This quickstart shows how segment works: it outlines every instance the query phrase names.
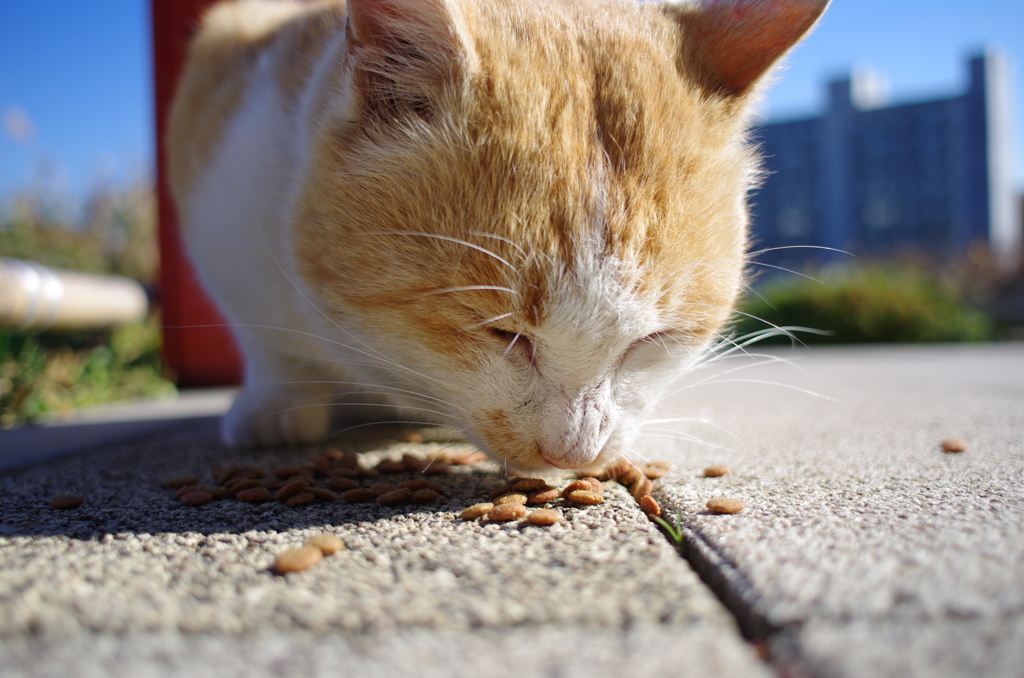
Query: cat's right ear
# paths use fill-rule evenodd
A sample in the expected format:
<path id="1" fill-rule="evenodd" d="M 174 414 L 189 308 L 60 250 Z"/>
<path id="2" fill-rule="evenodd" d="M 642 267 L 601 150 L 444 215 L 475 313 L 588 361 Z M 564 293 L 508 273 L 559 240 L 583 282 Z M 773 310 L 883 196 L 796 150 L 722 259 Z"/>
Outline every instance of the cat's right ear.
<path id="1" fill-rule="evenodd" d="M 364 104 L 373 110 L 386 113 L 390 117 L 407 113 L 426 115 L 437 97 L 450 90 L 464 75 L 469 63 L 471 51 L 466 38 L 467 33 L 457 0 L 348 0 L 348 20 L 346 28 L 346 61 L 352 69 L 353 83 Z"/>
<path id="2" fill-rule="evenodd" d="M 813 27 L 829 4 L 829 0 L 691 0 L 686 2 L 665 2 L 662 8 L 680 24 L 682 44 L 681 69 L 702 88 L 712 94 L 733 97 L 741 97 L 751 92 L 774 64 Z"/>

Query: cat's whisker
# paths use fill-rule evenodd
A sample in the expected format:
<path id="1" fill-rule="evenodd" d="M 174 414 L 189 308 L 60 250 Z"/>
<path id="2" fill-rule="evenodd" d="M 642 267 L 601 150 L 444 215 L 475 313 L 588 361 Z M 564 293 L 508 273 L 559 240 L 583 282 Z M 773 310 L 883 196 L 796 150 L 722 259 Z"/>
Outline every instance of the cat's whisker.
<path id="1" fill-rule="evenodd" d="M 516 314 L 515 312 L 508 312 L 460 329 L 457 333 L 469 331 L 512 316 Z"/>
<path id="2" fill-rule="evenodd" d="M 420 298 L 424 297 L 466 291 L 482 291 L 486 290 L 507 292 L 519 297 L 519 292 L 511 288 L 493 285 L 468 285 L 439 289 L 421 293 L 411 298 Z"/>
<path id="3" fill-rule="evenodd" d="M 366 235 L 370 236 L 379 235 L 389 235 L 422 237 L 446 241 L 465 246 L 480 252 L 500 262 L 519 277 L 523 277 L 517 268 L 499 255 L 484 247 L 455 237 L 438 234 L 408 231 L 381 231 L 377 233 L 352 233 L 355 235 Z"/>
<path id="4" fill-rule="evenodd" d="M 811 245 L 791 245 L 787 246 L 782 246 L 767 248 L 749 252 L 748 257 L 756 256 L 768 252 L 793 249 L 814 249 L 828 251 L 853 257 L 854 256 L 851 252 L 844 250 L 825 246 Z"/>

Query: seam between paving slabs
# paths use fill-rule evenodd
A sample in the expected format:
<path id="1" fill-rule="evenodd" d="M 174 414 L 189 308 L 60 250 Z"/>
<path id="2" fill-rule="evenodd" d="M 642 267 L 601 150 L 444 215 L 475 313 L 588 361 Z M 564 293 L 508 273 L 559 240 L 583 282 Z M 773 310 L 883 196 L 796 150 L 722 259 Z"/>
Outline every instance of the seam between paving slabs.
<path id="1" fill-rule="evenodd" d="M 690 565 L 704 583 L 734 617 L 744 638 L 752 642 L 766 643 L 770 637 L 785 629 L 768 621 L 767 617 L 756 609 L 756 591 L 747 579 L 735 565 L 712 547 L 701 535 L 678 518 L 675 526 L 682 538 L 676 544 L 662 527 L 665 538 L 676 547 L 678 552 Z M 790 675 L 786 668 L 777 664 L 770 655 L 762 658 L 764 663 L 780 675 Z"/>

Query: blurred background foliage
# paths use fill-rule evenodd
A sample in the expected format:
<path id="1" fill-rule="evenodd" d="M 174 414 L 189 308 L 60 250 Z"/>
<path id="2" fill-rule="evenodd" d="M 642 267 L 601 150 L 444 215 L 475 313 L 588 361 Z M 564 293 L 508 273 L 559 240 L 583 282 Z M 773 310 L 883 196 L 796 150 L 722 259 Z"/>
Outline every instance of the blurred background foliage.
<path id="1" fill-rule="evenodd" d="M 0 428 L 8 428 L 89 406 L 136 398 L 170 396 L 175 392 L 172 376 L 166 373 L 160 358 L 161 341 L 158 312 L 152 313 L 146 321 L 100 331 L 86 332 L 27 334 L 0 328 Z M 149 181 L 139 181 L 122 189 L 96 187 L 78 207 L 63 192 L 45 185 L 23 189 L 0 204 L 0 255 L 36 261 L 49 266 L 93 273 L 121 275 L 139 280 L 150 292 L 154 289 L 158 261 L 154 196 Z"/>

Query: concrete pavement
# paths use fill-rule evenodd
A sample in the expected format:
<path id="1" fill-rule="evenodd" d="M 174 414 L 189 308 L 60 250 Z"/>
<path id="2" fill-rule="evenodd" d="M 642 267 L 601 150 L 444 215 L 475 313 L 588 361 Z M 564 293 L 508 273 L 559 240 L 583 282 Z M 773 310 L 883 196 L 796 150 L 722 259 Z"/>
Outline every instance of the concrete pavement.
<path id="1" fill-rule="evenodd" d="M 666 421 L 650 425 L 641 452 L 676 464 L 655 494 L 668 513 L 680 512 L 685 560 L 621 489 L 610 490 L 605 505 L 567 512 L 568 523 L 551 529 L 462 523 L 456 512 L 499 483 L 496 474 L 469 468 L 443 478 L 451 495 L 437 506 L 393 508 L 321 503 L 297 509 L 223 502 L 190 509 L 174 501 L 158 480 L 191 472 L 201 475 L 228 459 L 270 465 L 307 456 L 297 451 L 239 452 L 219 448 L 211 421 L 51 461 L 0 478 L 0 667 L 15 676 L 84 675 L 542 675 L 897 676 L 1024 676 L 1024 345 L 819 349 L 749 368 L 745 359 L 723 362 L 691 375 L 664 407 Z M 306 572 L 280 577 L 267 571 L 275 553 L 320 530 L 340 534 L 350 548 Z M 347 441 L 373 458 L 416 447 L 375 436 Z M 710 515 L 702 505 L 714 495 L 743 498 L 748 509 L 733 516 Z M 47 497 L 63 492 L 81 493 L 89 501 L 73 512 L 50 510 Z M 964 437 L 969 450 L 956 455 L 938 451 L 941 438 Z M 700 470 L 709 463 L 727 463 L 733 471 L 720 479 L 702 478 Z M 768 658 L 761 657 L 741 633 L 766 641 Z"/>

